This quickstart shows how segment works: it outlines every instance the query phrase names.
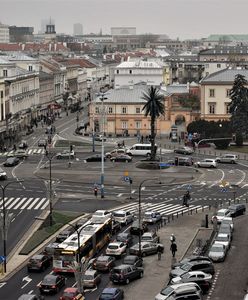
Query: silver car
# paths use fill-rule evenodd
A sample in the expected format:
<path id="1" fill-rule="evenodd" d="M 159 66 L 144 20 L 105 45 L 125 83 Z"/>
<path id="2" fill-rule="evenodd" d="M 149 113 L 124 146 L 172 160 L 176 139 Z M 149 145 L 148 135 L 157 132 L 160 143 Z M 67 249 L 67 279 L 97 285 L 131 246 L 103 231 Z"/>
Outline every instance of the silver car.
<path id="1" fill-rule="evenodd" d="M 238 158 L 238 156 L 234 154 L 225 154 L 221 155 L 222 156 L 216 158 L 216 161 L 220 163 L 231 163 L 233 164 L 237 162 Z"/>
<path id="2" fill-rule="evenodd" d="M 211 159 L 207 158 L 208 159 L 204 159 L 201 161 L 196 162 L 195 165 L 197 167 L 213 168 L 216 168 L 217 166 L 217 161 L 215 159 Z"/>
<path id="3" fill-rule="evenodd" d="M 141 241 L 148 242 L 158 243 L 159 242 L 159 238 L 157 234 L 154 232 L 147 232 L 143 234 L 141 238 Z"/>
<path id="4" fill-rule="evenodd" d="M 220 244 L 214 243 L 211 247 L 208 255 L 211 260 L 215 262 L 223 262 L 225 259 L 227 251 L 226 247 L 222 244 Z"/>

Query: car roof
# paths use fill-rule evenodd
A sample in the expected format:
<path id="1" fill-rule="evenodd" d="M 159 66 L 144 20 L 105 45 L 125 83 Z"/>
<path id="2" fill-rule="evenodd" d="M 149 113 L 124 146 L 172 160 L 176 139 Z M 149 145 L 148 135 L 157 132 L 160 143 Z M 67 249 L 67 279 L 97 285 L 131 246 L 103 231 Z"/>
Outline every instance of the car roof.
<path id="1" fill-rule="evenodd" d="M 131 266 L 124 264 L 120 264 L 122 265 L 116 266 L 115 265 L 114 269 L 127 269 L 125 268 L 129 267 Z"/>
<path id="2" fill-rule="evenodd" d="M 146 232 L 141 236 L 151 236 L 155 233 L 152 232 Z"/>
<path id="3" fill-rule="evenodd" d="M 89 269 L 85 271 L 85 275 L 95 275 L 93 274 L 97 273 L 97 271 L 92 269 Z"/>
<path id="4" fill-rule="evenodd" d="M 219 233 L 218 232 L 217 237 L 224 237 L 230 235 L 226 233 Z"/>
<path id="5" fill-rule="evenodd" d="M 120 289 L 118 288 L 104 288 L 103 292 L 101 293 L 108 293 L 112 294 L 116 292 L 116 291 Z"/>
<path id="6" fill-rule="evenodd" d="M 78 291 L 78 289 L 74 287 L 69 287 L 65 289 L 64 292 L 68 292 L 71 293 Z"/>
<path id="7" fill-rule="evenodd" d="M 31 259 L 40 259 L 45 255 L 41 254 L 39 254 L 32 256 Z"/>
<path id="8" fill-rule="evenodd" d="M 123 242 L 115 241 L 111 242 L 110 242 L 108 246 L 111 245 L 115 245 L 120 246 L 118 245 L 123 244 Z"/>
<path id="9" fill-rule="evenodd" d="M 222 208 L 224 209 L 220 209 L 217 211 L 217 215 L 219 212 L 226 212 L 230 210 L 228 209 Z"/>
<path id="10" fill-rule="evenodd" d="M 139 256 L 135 255 L 127 255 L 123 258 L 126 259 L 135 259 Z"/>
<path id="11" fill-rule="evenodd" d="M 124 210 L 118 210 L 114 211 L 114 213 L 126 213 L 126 211 Z"/>

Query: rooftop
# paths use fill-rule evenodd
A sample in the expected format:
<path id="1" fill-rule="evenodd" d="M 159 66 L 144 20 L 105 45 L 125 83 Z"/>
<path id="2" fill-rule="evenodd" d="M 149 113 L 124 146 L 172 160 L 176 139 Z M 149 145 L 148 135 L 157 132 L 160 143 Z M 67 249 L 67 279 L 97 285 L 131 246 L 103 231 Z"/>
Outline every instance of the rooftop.
<path id="1" fill-rule="evenodd" d="M 233 84 L 236 75 L 239 74 L 245 76 L 245 79 L 248 80 L 248 69 L 245 69 L 238 68 L 234 69 L 225 69 L 211 74 L 207 76 L 201 80 L 201 84 L 222 83 L 228 83 Z"/>

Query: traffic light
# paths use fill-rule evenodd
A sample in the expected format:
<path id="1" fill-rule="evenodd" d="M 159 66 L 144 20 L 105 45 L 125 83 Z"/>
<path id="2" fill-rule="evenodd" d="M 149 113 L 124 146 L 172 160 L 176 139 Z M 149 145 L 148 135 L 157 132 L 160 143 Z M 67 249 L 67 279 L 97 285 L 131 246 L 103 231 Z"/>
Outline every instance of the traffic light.
<path id="1" fill-rule="evenodd" d="M 130 178 L 129 181 L 130 184 L 134 183 L 133 182 L 132 178 Z"/>

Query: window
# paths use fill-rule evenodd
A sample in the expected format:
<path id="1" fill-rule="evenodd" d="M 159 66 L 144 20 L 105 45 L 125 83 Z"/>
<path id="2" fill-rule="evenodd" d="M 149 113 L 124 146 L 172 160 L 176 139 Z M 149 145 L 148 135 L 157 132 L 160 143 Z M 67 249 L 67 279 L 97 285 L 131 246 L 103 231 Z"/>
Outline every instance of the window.
<path id="1" fill-rule="evenodd" d="M 129 70 L 129 74 L 132 74 L 132 70 Z"/>
<path id="2" fill-rule="evenodd" d="M 95 113 L 98 114 L 99 114 L 99 107 L 95 107 Z"/>
<path id="3" fill-rule="evenodd" d="M 225 113 L 228 114 L 230 113 L 230 103 L 225 103 Z"/>
<path id="4" fill-rule="evenodd" d="M 112 107 L 108 107 L 108 113 L 111 114 L 113 113 L 113 108 Z"/>
<path id="5" fill-rule="evenodd" d="M 215 114 L 215 110 L 216 104 L 214 103 L 209 103 L 209 114 Z"/>
<path id="6" fill-rule="evenodd" d="M 116 73 L 119 74 L 119 70 L 116 70 Z"/>
<path id="7" fill-rule="evenodd" d="M 136 114 L 140 114 L 140 107 L 136 107 Z"/>
<path id="8" fill-rule="evenodd" d="M 221 64 L 217 64 L 217 68 L 221 68 Z"/>
<path id="9" fill-rule="evenodd" d="M 226 97 L 229 98 L 230 98 L 231 89 L 226 89 Z"/>
<path id="10" fill-rule="evenodd" d="M 209 89 L 209 97 L 215 97 L 215 89 Z"/>
<path id="11" fill-rule="evenodd" d="M 122 114 L 127 114 L 127 107 L 122 107 Z"/>
<path id="12" fill-rule="evenodd" d="M 33 66 L 31 65 L 28 66 L 28 71 L 33 71 Z"/>
<path id="13" fill-rule="evenodd" d="M 127 121 L 122 121 L 122 129 L 127 129 L 128 128 L 128 124 Z"/>
<path id="14" fill-rule="evenodd" d="M 135 123 L 136 129 L 140 129 L 141 127 L 141 121 L 135 121 Z"/>
<path id="15" fill-rule="evenodd" d="M 7 77 L 8 75 L 8 70 L 3 70 L 3 77 Z"/>

